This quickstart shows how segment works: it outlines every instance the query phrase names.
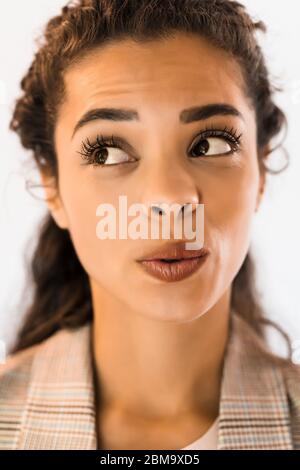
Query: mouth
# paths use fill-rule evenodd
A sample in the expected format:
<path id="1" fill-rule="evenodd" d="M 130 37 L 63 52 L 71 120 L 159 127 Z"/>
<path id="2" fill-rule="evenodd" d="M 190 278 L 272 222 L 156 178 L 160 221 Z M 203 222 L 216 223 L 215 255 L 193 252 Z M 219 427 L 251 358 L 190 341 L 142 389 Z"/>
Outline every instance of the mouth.
<path id="1" fill-rule="evenodd" d="M 184 258 L 180 259 L 161 259 L 157 260 L 160 261 L 168 263 L 176 263 L 182 261 Z"/>
<path id="2" fill-rule="evenodd" d="M 209 252 L 206 248 L 202 248 L 199 250 L 185 250 L 185 244 L 178 243 L 173 245 L 141 259 L 137 260 L 144 270 L 153 277 L 166 282 L 176 282 L 184 279 L 190 276 L 197 271 L 202 266 L 203 266 L 208 257 Z"/>

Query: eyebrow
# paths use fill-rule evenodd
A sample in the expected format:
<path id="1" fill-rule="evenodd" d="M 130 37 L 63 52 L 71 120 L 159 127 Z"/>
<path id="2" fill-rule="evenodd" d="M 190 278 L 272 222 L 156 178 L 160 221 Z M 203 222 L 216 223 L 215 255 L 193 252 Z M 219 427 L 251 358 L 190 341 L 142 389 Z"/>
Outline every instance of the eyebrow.
<path id="1" fill-rule="evenodd" d="M 219 115 L 225 116 L 229 115 L 238 117 L 244 121 L 243 115 L 232 105 L 224 103 L 215 103 L 212 104 L 197 106 L 183 110 L 180 114 L 179 118 L 180 122 L 186 124 L 203 120 Z M 95 120 L 106 120 L 119 122 L 120 121 L 140 121 L 139 116 L 136 110 L 121 108 L 96 108 L 85 113 L 78 122 L 75 127 L 72 135 L 72 139 L 76 132 L 86 124 Z"/>

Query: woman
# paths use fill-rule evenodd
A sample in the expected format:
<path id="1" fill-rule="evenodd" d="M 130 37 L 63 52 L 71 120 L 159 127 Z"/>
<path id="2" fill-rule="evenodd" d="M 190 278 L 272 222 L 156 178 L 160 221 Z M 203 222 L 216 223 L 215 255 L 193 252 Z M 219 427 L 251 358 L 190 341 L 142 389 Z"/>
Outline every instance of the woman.
<path id="1" fill-rule="evenodd" d="M 256 301 L 250 249 L 250 225 L 263 197 L 272 138 L 281 131 L 286 117 L 273 100 L 273 90 L 264 59 L 254 35 L 265 28 L 262 22 L 254 23 L 241 4 L 227 0 L 164 0 L 81 0 L 64 6 L 61 15 L 50 20 L 31 67 L 22 81 L 23 96 L 17 101 L 10 128 L 18 133 L 25 148 L 32 150 L 46 191 L 49 212 L 42 226 L 32 262 L 34 297 L 9 359 L 1 371 L 0 414 L 0 447 L 7 449 L 300 449 L 300 407 L 299 366 L 272 353 L 267 344 L 265 326 L 271 324 Z M 100 239 L 95 233 L 97 207 L 104 202 L 117 208 L 119 196 L 125 195 L 129 204 L 139 203 L 163 216 L 160 203 L 198 206 L 205 205 L 204 247 L 188 257 L 182 240 Z"/>

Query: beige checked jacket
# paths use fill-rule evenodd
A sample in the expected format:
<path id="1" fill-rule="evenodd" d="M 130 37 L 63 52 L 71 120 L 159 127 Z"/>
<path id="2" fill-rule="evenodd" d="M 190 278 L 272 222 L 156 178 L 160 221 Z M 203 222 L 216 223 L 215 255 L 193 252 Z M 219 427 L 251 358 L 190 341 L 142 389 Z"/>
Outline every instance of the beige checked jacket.
<path id="1" fill-rule="evenodd" d="M 39 344 L 10 356 L 4 365 L 0 365 L 0 449 L 45 450 L 97 450 L 97 440 L 91 346 L 91 323 L 74 330 L 61 330 Z M 263 355 L 264 344 L 240 316 L 232 312 L 230 329 L 224 361 L 219 412 L 218 450 L 265 449 L 300 450 L 300 366 L 290 366 L 283 368 L 274 364 Z"/>

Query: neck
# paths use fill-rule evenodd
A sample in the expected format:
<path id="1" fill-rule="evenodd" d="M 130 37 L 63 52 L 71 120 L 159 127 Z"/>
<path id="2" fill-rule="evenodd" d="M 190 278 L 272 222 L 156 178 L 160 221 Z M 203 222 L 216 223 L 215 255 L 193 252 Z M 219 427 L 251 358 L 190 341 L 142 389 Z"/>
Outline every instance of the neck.
<path id="1" fill-rule="evenodd" d="M 226 292 L 216 305 L 194 320 L 184 323 L 165 322 L 145 317 L 141 312 L 131 311 L 110 296 L 106 296 L 96 285 L 92 285 L 94 318 L 92 329 L 92 343 L 97 390 L 101 390 L 101 407 L 112 407 L 134 415 L 170 418 L 197 412 L 207 419 L 214 419 L 218 413 L 223 362 L 228 333 L 230 309 L 230 291 Z"/>

